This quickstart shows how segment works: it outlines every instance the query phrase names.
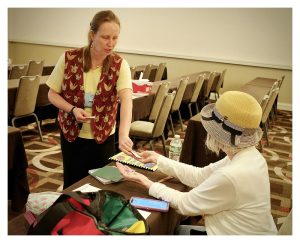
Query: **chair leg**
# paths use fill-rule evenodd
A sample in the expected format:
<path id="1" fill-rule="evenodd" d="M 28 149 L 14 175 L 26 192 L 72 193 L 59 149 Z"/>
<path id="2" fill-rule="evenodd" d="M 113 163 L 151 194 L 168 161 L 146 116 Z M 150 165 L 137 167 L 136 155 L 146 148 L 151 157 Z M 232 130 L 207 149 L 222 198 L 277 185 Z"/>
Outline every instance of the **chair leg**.
<path id="1" fill-rule="evenodd" d="M 199 112 L 199 108 L 197 102 L 195 103 L 196 107 L 196 111 L 198 115 Z"/>
<path id="2" fill-rule="evenodd" d="M 162 138 L 162 142 L 163 146 L 164 154 L 165 157 L 168 157 L 167 154 L 165 143 L 165 138 L 163 133 L 161 137 Z"/>
<path id="3" fill-rule="evenodd" d="M 191 107 L 192 103 L 189 103 L 188 106 L 190 117 L 191 119 L 192 117 L 192 111 Z"/>
<path id="4" fill-rule="evenodd" d="M 15 117 L 13 118 L 12 119 L 12 126 L 15 127 L 15 120 L 18 118 Z"/>
<path id="5" fill-rule="evenodd" d="M 178 113 L 181 126 L 181 130 L 184 131 L 182 118 L 181 115 L 180 110 L 178 110 Z"/>
<path id="6" fill-rule="evenodd" d="M 39 120 L 41 131 L 42 129 L 42 121 L 44 120 L 40 119 L 42 120 Z"/>
<path id="7" fill-rule="evenodd" d="M 32 115 L 35 117 L 37 126 L 38 126 L 38 129 L 41 141 L 43 141 L 42 133 L 39 121 L 37 116 L 35 116 L 37 115 L 33 113 Z"/>
<path id="8" fill-rule="evenodd" d="M 266 139 L 267 143 L 268 148 L 269 146 L 268 133 L 267 129 L 267 125 L 265 124 L 263 124 L 263 127 Z"/>
<path id="9" fill-rule="evenodd" d="M 151 140 L 149 141 L 151 149 L 152 150 L 154 151 L 153 140 Z"/>
<path id="10" fill-rule="evenodd" d="M 174 128 L 171 114 L 169 116 L 170 124 L 171 122 L 171 127 L 173 135 L 173 138 L 175 136 L 175 132 Z"/>

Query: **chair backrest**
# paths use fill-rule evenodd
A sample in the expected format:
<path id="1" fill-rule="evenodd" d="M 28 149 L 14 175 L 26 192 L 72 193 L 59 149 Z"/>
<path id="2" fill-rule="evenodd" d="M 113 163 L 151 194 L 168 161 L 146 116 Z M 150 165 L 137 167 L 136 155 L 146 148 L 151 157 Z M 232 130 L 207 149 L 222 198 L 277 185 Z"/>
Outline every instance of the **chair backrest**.
<path id="1" fill-rule="evenodd" d="M 285 80 L 285 76 L 284 74 L 281 78 L 281 79 L 278 80 L 278 86 L 280 89 L 283 82 L 284 78 Z"/>
<path id="2" fill-rule="evenodd" d="M 152 67 L 152 66 L 153 65 L 150 64 L 146 65 L 143 75 L 143 79 L 149 79 Z"/>
<path id="3" fill-rule="evenodd" d="M 224 78 L 227 71 L 227 69 L 225 69 L 221 72 L 223 73 L 221 74 L 216 86 L 215 91 L 218 92 L 219 92 L 220 89 L 224 82 Z"/>
<path id="4" fill-rule="evenodd" d="M 33 60 L 29 61 L 28 69 L 27 74 L 27 76 L 29 76 L 42 75 L 44 64 L 44 60 L 37 62 L 39 61 L 31 61 Z"/>
<path id="5" fill-rule="evenodd" d="M 195 103 L 197 100 L 203 84 L 205 79 L 203 75 L 199 75 L 195 84 L 192 96 L 190 101 L 191 103 Z"/>
<path id="6" fill-rule="evenodd" d="M 275 89 L 279 87 L 279 80 L 278 80 L 274 82 L 269 92 L 271 95 L 271 92 Z"/>
<path id="7" fill-rule="evenodd" d="M 149 121 L 155 121 L 158 115 L 160 108 L 165 96 L 168 92 L 170 84 L 170 82 L 165 82 L 161 84 L 160 84 L 156 93 L 155 99 L 153 104 L 151 110 L 149 117 Z"/>
<path id="8" fill-rule="evenodd" d="M 20 78 L 19 87 L 18 86 L 15 102 L 15 104 L 13 116 L 21 116 L 30 114 L 34 112 L 40 83 L 40 79 L 39 76 L 24 76 Z"/>
<path id="9" fill-rule="evenodd" d="M 214 79 L 215 80 L 217 73 L 216 71 L 215 71 L 211 73 L 208 80 L 206 89 L 205 96 L 206 98 L 210 98 L 207 96 L 209 96 L 213 83 Z"/>
<path id="10" fill-rule="evenodd" d="M 130 67 L 131 74 L 131 78 L 132 80 L 135 79 L 136 72 L 136 68 L 134 67 Z"/>
<path id="11" fill-rule="evenodd" d="M 189 78 L 190 77 L 187 77 L 181 80 L 175 96 L 174 101 L 171 108 L 171 112 L 173 112 L 179 110 L 181 104 L 186 88 Z"/>
<path id="12" fill-rule="evenodd" d="M 269 116 L 270 112 L 272 109 L 274 103 L 279 92 L 279 88 L 278 87 L 274 89 L 273 89 L 269 95 L 269 98 L 265 108 L 263 111 L 262 118 L 262 124 L 263 122 L 264 124 Z"/>
<path id="13" fill-rule="evenodd" d="M 161 81 L 163 74 L 164 71 L 166 66 L 166 63 L 160 63 L 157 69 L 157 70 L 154 81 Z"/>
<path id="14" fill-rule="evenodd" d="M 22 76 L 26 76 L 28 67 L 28 65 L 15 65 L 17 66 L 13 66 L 10 73 L 9 78 L 10 79 L 18 79 L 22 77 Z"/>
<path id="15" fill-rule="evenodd" d="M 269 99 L 269 95 L 265 95 L 260 105 L 261 105 L 262 111 L 263 113 L 267 105 Z"/>
<path id="16" fill-rule="evenodd" d="M 292 208 L 291 210 L 283 223 L 280 228 L 278 232 L 278 235 L 292 235 Z"/>
<path id="17" fill-rule="evenodd" d="M 159 113 L 156 120 L 155 120 L 153 129 L 152 133 L 152 137 L 154 138 L 159 137 L 163 134 L 165 125 L 168 118 L 169 114 L 174 98 L 174 94 L 172 92 L 171 94 L 167 94 L 165 95 L 159 111 Z"/>

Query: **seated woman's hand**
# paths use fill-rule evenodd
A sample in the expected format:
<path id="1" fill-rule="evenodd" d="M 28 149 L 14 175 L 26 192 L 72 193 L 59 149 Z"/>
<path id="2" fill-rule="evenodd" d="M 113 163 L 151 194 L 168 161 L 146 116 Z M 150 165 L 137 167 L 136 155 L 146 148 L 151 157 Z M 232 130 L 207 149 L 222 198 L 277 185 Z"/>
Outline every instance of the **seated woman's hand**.
<path id="1" fill-rule="evenodd" d="M 141 156 L 141 158 L 137 159 L 141 162 L 145 164 L 148 163 L 157 163 L 157 160 L 159 156 L 159 154 L 153 151 L 144 151 L 137 154 L 140 156 Z"/>
<path id="2" fill-rule="evenodd" d="M 125 179 L 131 181 L 136 182 L 136 183 L 144 185 L 147 188 L 149 188 L 153 182 L 146 177 L 146 176 L 142 174 L 137 172 L 129 167 L 118 162 L 116 162 L 116 165 L 118 169 Z"/>

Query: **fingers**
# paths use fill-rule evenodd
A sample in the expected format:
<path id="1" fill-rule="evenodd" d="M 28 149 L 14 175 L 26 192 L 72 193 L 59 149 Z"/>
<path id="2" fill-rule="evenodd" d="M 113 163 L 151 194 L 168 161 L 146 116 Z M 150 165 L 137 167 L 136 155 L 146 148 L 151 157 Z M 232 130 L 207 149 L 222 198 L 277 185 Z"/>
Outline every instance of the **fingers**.
<path id="1" fill-rule="evenodd" d="M 125 170 L 125 166 L 118 162 L 116 162 L 116 165 L 121 174 L 124 175 L 126 174 Z"/>
<path id="2" fill-rule="evenodd" d="M 129 137 L 120 137 L 119 140 L 119 148 L 122 152 L 126 153 L 126 154 L 131 156 L 133 154 L 131 154 L 133 143 Z"/>
<path id="3" fill-rule="evenodd" d="M 73 112 L 75 117 L 78 122 L 83 122 L 90 121 L 90 120 L 86 118 L 90 116 L 89 115 L 86 111 L 81 108 L 75 108 Z"/>
<path id="4" fill-rule="evenodd" d="M 130 172 L 135 171 L 129 167 L 129 166 L 121 164 L 120 162 L 116 162 L 116 165 L 118 169 L 123 171 L 124 172 Z"/>
<path id="5" fill-rule="evenodd" d="M 151 152 L 149 151 L 144 151 L 138 154 L 142 157 L 141 158 L 140 161 L 144 163 L 152 162 L 151 157 Z"/>
<path id="6" fill-rule="evenodd" d="M 138 154 L 143 158 L 139 159 L 139 161 L 141 161 L 143 163 L 149 163 L 149 162 L 153 163 L 157 163 L 157 159 L 159 155 L 160 154 L 155 153 L 157 152 L 151 151 L 145 151 Z"/>

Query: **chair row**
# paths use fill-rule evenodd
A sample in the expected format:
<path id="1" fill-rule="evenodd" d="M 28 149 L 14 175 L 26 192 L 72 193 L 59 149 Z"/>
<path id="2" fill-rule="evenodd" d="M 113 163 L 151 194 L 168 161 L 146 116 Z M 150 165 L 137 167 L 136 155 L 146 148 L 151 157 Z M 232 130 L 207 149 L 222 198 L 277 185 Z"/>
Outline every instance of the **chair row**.
<path id="1" fill-rule="evenodd" d="M 160 63 L 158 66 L 151 64 L 139 66 L 129 68 L 131 69 L 131 75 L 132 79 L 136 79 L 140 77 L 136 77 L 138 73 L 142 73 L 142 77 L 140 78 L 147 79 L 151 82 L 158 81 L 162 80 L 163 74 L 166 67 L 166 63 Z M 151 76 L 151 73 L 153 69 L 157 69 L 156 70 L 155 76 Z"/>
<path id="2" fill-rule="evenodd" d="M 165 157 L 167 154 L 165 143 L 164 129 L 168 119 L 169 119 L 171 126 L 173 136 L 175 136 L 175 132 L 173 124 L 172 115 L 174 112 L 178 112 L 180 122 L 182 131 L 183 131 L 183 122 L 181 117 L 180 108 L 185 90 L 189 80 L 188 76 L 181 79 L 178 88 L 170 94 L 169 92 L 170 82 L 166 81 L 159 85 L 158 89 L 155 96 L 154 102 L 151 109 L 148 121 L 135 121 L 131 124 L 130 131 L 130 136 L 134 138 L 141 139 L 149 140 L 153 151 L 153 140 L 157 138 L 161 138 L 163 146 Z M 189 109 L 193 103 L 198 107 L 196 102 L 200 93 L 205 78 L 203 75 L 199 75 L 195 84 L 193 93 L 192 98 L 188 101 Z"/>
<path id="3" fill-rule="evenodd" d="M 9 79 L 18 79 L 22 77 L 23 76 L 29 76 L 42 75 L 44 64 L 44 60 L 40 61 L 31 61 L 33 60 L 29 61 L 28 65 L 16 65 L 12 66 L 12 68 L 9 74 Z"/>

